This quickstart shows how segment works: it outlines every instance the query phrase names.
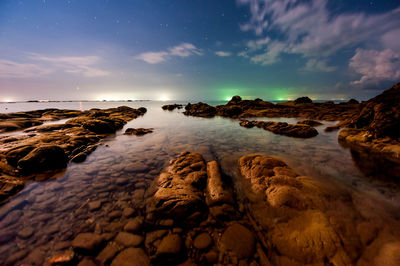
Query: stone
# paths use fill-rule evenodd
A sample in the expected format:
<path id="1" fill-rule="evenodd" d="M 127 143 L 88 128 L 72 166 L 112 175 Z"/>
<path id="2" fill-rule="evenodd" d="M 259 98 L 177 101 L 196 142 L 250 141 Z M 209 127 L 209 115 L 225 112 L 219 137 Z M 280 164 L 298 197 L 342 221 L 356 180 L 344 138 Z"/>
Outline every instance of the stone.
<path id="1" fill-rule="evenodd" d="M 126 129 L 126 130 L 124 134 L 127 135 L 131 135 L 142 136 L 149 133 L 152 133 L 154 129 L 152 128 L 144 129 L 146 128 L 130 128 Z"/>
<path id="2" fill-rule="evenodd" d="M 160 244 L 157 249 L 157 255 L 179 255 L 182 251 L 183 242 L 180 236 L 176 234 L 169 234 L 162 239 Z"/>
<path id="3" fill-rule="evenodd" d="M 119 232 L 115 239 L 114 238 L 115 242 L 116 242 L 124 246 L 129 247 L 134 247 L 138 246 L 142 243 L 144 239 L 143 236 L 133 234 L 125 232 Z"/>
<path id="4" fill-rule="evenodd" d="M 108 216 L 110 219 L 114 219 L 118 218 L 122 216 L 122 212 L 118 210 L 117 210 L 110 212 L 108 215 Z"/>
<path id="5" fill-rule="evenodd" d="M 109 242 L 105 248 L 100 252 L 96 258 L 96 260 L 102 263 L 103 264 L 109 264 L 111 261 L 120 250 L 121 248 L 117 244 L 113 242 Z"/>
<path id="6" fill-rule="evenodd" d="M 226 181 L 225 183 L 221 174 L 219 165 L 216 161 L 212 161 L 207 163 L 207 173 L 208 177 L 207 182 L 206 199 L 207 205 L 212 206 L 214 205 L 227 203 L 228 204 L 234 204 L 235 202 L 233 198 L 233 193 L 232 189 L 228 185 Z"/>
<path id="7" fill-rule="evenodd" d="M 82 234 L 78 234 L 72 242 L 72 247 L 78 250 L 87 251 L 89 252 L 94 251 L 100 247 L 104 240 L 105 239 L 101 236 L 93 233 L 80 233 Z"/>
<path id="8" fill-rule="evenodd" d="M 212 243 L 212 239 L 209 234 L 205 232 L 205 233 L 198 234 L 194 240 L 193 244 L 195 248 L 202 250 L 206 249 L 210 247 Z"/>
<path id="9" fill-rule="evenodd" d="M 163 104 L 162 109 L 165 110 L 171 111 L 175 109 L 180 109 L 184 106 L 180 104 L 171 104 L 169 105 L 164 105 Z"/>
<path id="10" fill-rule="evenodd" d="M 227 228 L 223 234 L 221 238 L 220 246 L 222 250 L 229 251 L 233 252 L 238 258 L 249 258 L 253 256 L 255 252 L 255 239 L 254 234 L 241 224 L 235 223 Z"/>
<path id="11" fill-rule="evenodd" d="M 111 266 L 150 266 L 150 260 L 146 253 L 140 248 L 127 248 L 117 255 L 117 257 L 112 261 Z"/>
<path id="12" fill-rule="evenodd" d="M 273 132 L 273 133 L 292 137 L 303 138 L 309 138 L 314 137 L 318 135 L 318 131 L 314 127 L 304 124 L 297 124 L 295 125 L 284 122 L 277 122 L 267 121 L 269 122 L 261 121 L 252 121 L 242 120 L 239 125 L 249 128 L 251 127 L 250 124 L 255 126 L 259 128 Z"/>
<path id="13" fill-rule="evenodd" d="M 83 260 L 79 262 L 78 266 L 97 266 L 97 264 L 92 260 L 88 258 L 84 258 Z"/>
<path id="14" fill-rule="evenodd" d="M 17 232 L 19 233 L 17 233 L 18 237 L 23 238 L 21 239 L 26 239 L 32 236 L 34 232 L 34 229 L 31 227 L 25 227 L 21 230 Z"/>
<path id="15" fill-rule="evenodd" d="M 130 217 L 134 215 L 135 214 L 135 210 L 133 208 L 127 207 L 128 208 L 124 208 L 122 215 L 125 217 Z"/>
<path id="16" fill-rule="evenodd" d="M 142 228 L 143 220 L 139 218 L 135 218 L 135 219 L 128 220 L 128 221 L 124 227 L 124 230 L 131 233 L 135 233 L 139 232 Z"/>
<path id="17" fill-rule="evenodd" d="M 89 211 L 95 211 L 100 209 L 101 207 L 102 201 L 100 200 L 96 200 L 98 201 L 93 201 L 88 203 Z"/>

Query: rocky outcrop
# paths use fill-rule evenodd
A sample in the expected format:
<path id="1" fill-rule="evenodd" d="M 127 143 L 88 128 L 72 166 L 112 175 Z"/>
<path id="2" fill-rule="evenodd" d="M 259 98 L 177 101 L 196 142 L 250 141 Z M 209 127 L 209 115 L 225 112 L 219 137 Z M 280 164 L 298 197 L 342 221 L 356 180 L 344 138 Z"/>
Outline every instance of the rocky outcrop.
<path id="1" fill-rule="evenodd" d="M 330 189 L 331 186 L 312 179 L 305 176 L 301 176 L 279 159 L 259 154 L 242 156 L 239 161 L 240 176 L 236 185 L 241 192 L 241 200 L 245 201 L 258 236 L 269 249 L 268 259 L 274 265 L 330 264 L 337 265 L 368 264 L 380 255 L 375 251 L 371 253 L 369 246 L 382 240 L 375 239 L 376 233 L 365 241 L 366 231 L 360 228 L 369 224 L 368 218 L 364 218 L 362 214 L 358 212 L 352 202 L 351 196 L 347 194 L 345 190 Z M 388 258 L 388 265 L 395 263 L 396 258 L 392 256 Z M 385 241 L 393 241 L 389 239 Z"/>
<path id="2" fill-rule="evenodd" d="M 214 117 L 216 114 L 216 108 L 205 103 L 200 102 L 195 104 L 190 104 L 190 103 L 185 106 L 185 110 L 184 114 L 189 116 L 206 117 Z"/>
<path id="3" fill-rule="evenodd" d="M 303 138 L 310 138 L 318 135 L 318 131 L 314 127 L 304 124 L 298 124 L 294 125 L 283 122 L 277 122 L 267 121 L 269 122 L 261 121 L 255 121 L 241 120 L 240 125 L 247 128 L 251 128 L 255 126 L 273 132 L 273 133 L 292 137 Z"/>
<path id="4" fill-rule="evenodd" d="M 310 98 L 305 96 L 306 97 L 301 97 L 296 99 L 294 102 L 296 104 L 309 104 L 313 103 L 311 99 Z"/>
<path id="5" fill-rule="evenodd" d="M 165 110 L 171 111 L 175 109 L 180 109 L 184 106 L 181 104 L 172 104 L 168 105 L 164 105 L 163 104 L 162 109 Z"/>
<path id="6" fill-rule="evenodd" d="M 54 174 L 54 172 L 65 168 L 69 161 L 76 162 L 83 162 L 91 152 L 95 150 L 100 140 L 119 129 L 121 129 L 128 121 L 143 115 L 146 110 L 145 108 L 134 109 L 129 107 L 119 107 L 104 110 L 94 109 L 85 112 L 60 110 L 42 111 L 38 111 L 25 113 L 21 116 L 31 119 L 34 116 L 43 121 L 70 116 L 77 116 L 67 121 L 65 124 L 49 125 L 42 125 L 37 127 L 33 127 L 26 130 L 30 134 L 8 138 L 0 139 L 0 143 L 2 147 L 0 154 L 0 186 L 3 196 L 1 197 L 6 198 L 20 189 L 21 185 L 17 182 L 12 182 L 15 178 L 23 180 L 28 180 L 35 177 L 36 174 L 42 173 L 48 171 L 52 171 L 49 175 Z M 3 119 L 13 119 L 22 115 L 18 113 L 8 115 L 2 115 Z"/>
<path id="7" fill-rule="evenodd" d="M 339 140 L 343 145 L 351 147 L 352 149 L 365 150 L 375 154 L 379 154 L 390 160 L 400 162 L 400 83 L 396 83 L 393 87 L 385 91 L 381 94 L 364 103 L 360 112 L 344 122 L 346 128 L 341 131 L 339 135 Z"/>
<path id="8" fill-rule="evenodd" d="M 301 124 L 306 125 L 313 127 L 321 125 L 324 125 L 321 122 L 313 120 L 300 120 L 302 121 L 298 121 L 297 124 Z"/>

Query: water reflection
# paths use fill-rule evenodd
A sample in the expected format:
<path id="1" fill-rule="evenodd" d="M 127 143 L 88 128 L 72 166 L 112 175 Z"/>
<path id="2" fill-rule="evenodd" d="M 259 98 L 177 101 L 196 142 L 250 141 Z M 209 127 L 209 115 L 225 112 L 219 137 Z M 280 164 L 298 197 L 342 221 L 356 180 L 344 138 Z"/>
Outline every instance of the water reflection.
<path id="1" fill-rule="evenodd" d="M 149 109 L 146 115 L 130 122 L 120 131 L 104 140 L 102 145 L 92 153 L 83 164 L 70 164 L 67 169 L 47 182 L 29 182 L 23 190 L 6 204 L 0 207 L 0 263 L 14 262 L 24 259 L 42 264 L 44 260 L 59 250 L 69 247 L 70 242 L 78 232 L 102 230 L 106 232 L 121 225 L 117 222 L 111 222 L 110 214 L 115 211 L 123 211 L 130 208 L 142 210 L 145 190 L 149 184 L 167 164 L 170 159 L 183 151 L 188 150 L 202 154 L 206 160 L 222 160 L 227 157 L 233 157 L 233 161 L 245 154 L 260 152 L 281 158 L 298 173 L 344 186 L 364 199 L 359 204 L 367 200 L 377 208 L 387 208 L 382 202 L 398 211 L 397 188 L 382 181 L 366 179 L 364 175 L 374 176 L 382 172 L 379 167 L 370 172 L 365 171 L 364 158 L 338 146 L 337 133 L 325 133 L 322 127 L 318 127 L 319 136 L 309 139 L 298 139 L 281 136 L 257 128 L 247 129 L 239 126 L 238 121 L 219 117 L 208 119 L 183 116 L 180 111 L 163 111 L 159 103 L 147 102 L 145 103 L 123 103 L 132 107 L 144 106 Z M 129 127 L 154 128 L 154 132 L 141 137 L 123 135 L 124 130 Z M 120 105 L 116 103 L 96 103 L 95 107 L 103 108 Z M 298 119 L 283 118 L 263 119 L 296 123 Z M 335 124 L 331 122 L 323 122 L 327 126 Z"/>

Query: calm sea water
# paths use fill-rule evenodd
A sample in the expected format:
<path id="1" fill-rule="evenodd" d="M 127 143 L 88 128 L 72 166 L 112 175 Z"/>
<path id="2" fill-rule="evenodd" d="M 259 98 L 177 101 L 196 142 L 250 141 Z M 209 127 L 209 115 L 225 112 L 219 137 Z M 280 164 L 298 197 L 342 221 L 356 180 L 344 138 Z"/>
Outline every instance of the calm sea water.
<path id="1" fill-rule="evenodd" d="M 22 260 L 27 256 L 40 257 L 47 257 L 61 249 L 78 233 L 95 229 L 98 222 L 108 223 L 107 216 L 112 210 L 122 209 L 143 199 L 144 190 L 168 163 L 171 158 L 185 150 L 201 153 L 206 160 L 222 160 L 227 157 L 239 158 L 243 155 L 251 153 L 261 153 L 279 157 L 300 174 L 328 182 L 335 186 L 347 189 L 349 193 L 363 199 L 358 204 L 368 201 L 375 209 L 386 210 L 391 219 L 397 220 L 400 207 L 399 186 L 394 182 L 364 175 L 359 163 L 354 160 L 349 150 L 341 147 L 337 141 L 337 132 L 325 133 L 324 128 L 335 123 L 325 121 L 323 126 L 317 127 L 319 135 L 310 139 L 296 139 L 278 135 L 256 128 L 248 129 L 240 127 L 237 120 L 217 117 L 212 119 L 189 117 L 182 115 L 183 110 L 173 111 L 164 111 L 160 108 L 165 102 L 70 102 L 66 103 L 26 103 L 0 104 L 0 112 L 24 111 L 48 108 L 73 109 L 107 108 L 125 105 L 136 108 L 142 106 L 149 110 L 145 115 L 128 123 L 123 129 L 108 137 L 82 164 L 71 163 L 65 171 L 46 181 L 30 181 L 25 188 L 0 208 L 0 265 L 13 255 Z M 123 135 L 124 130 L 129 127 L 155 128 L 153 133 L 140 137 Z M 99 210 L 89 211 L 87 203 L 99 200 L 103 203 Z M 295 124 L 299 119 L 264 119 L 271 121 L 285 121 Z M 225 167 L 237 167 L 236 163 Z"/>

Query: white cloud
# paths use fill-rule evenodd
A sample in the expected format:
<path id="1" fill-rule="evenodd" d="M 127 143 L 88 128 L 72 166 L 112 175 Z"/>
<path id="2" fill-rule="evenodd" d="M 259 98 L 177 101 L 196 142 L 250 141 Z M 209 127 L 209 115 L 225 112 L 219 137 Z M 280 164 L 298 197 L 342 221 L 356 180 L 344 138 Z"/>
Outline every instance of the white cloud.
<path id="1" fill-rule="evenodd" d="M 106 76 L 110 74 L 109 72 L 101 69 L 96 66 L 101 60 L 101 58 L 97 56 L 61 56 L 51 57 L 38 54 L 32 54 L 28 57 L 31 59 L 37 61 L 49 63 L 53 67 L 55 67 L 62 71 L 66 72 L 71 73 L 82 75 L 86 77 L 95 77 Z"/>
<path id="2" fill-rule="evenodd" d="M 29 78 L 45 76 L 53 71 L 49 69 L 36 64 L 28 63 L 20 63 L 8 60 L 1 60 L 0 58 L 0 78 Z"/>
<path id="3" fill-rule="evenodd" d="M 390 49 L 386 49 L 382 51 L 372 50 L 357 49 L 355 55 L 350 59 L 349 67 L 358 73 L 362 75 L 360 80 L 354 81 L 351 83 L 354 85 L 379 84 L 382 81 L 394 81 L 400 79 L 400 54 L 395 52 Z"/>
<path id="4" fill-rule="evenodd" d="M 136 59 L 141 60 L 147 63 L 152 64 L 156 64 L 164 62 L 173 57 L 186 57 L 194 55 L 198 55 L 199 56 L 203 55 L 202 51 L 194 46 L 193 44 L 187 43 L 182 43 L 182 44 L 172 47 L 168 48 L 166 51 L 152 52 L 141 53 L 135 57 Z"/>
<path id="5" fill-rule="evenodd" d="M 231 52 L 221 51 L 217 51 L 214 53 L 218 56 L 223 57 L 228 57 L 232 55 Z"/>
<path id="6" fill-rule="evenodd" d="M 334 15 L 330 14 L 327 8 L 328 0 L 312 0 L 308 1 L 294 0 L 236 0 L 240 4 L 249 6 L 251 16 L 249 21 L 241 26 L 242 31 L 254 31 L 256 35 L 269 34 L 278 34 L 280 40 L 274 39 L 270 40 L 266 38 L 266 42 L 257 46 L 255 40 L 250 46 L 254 48 L 245 54 L 254 62 L 265 65 L 278 61 L 281 53 L 292 54 L 297 54 L 307 58 L 325 58 L 332 55 L 341 49 L 350 47 L 362 43 L 367 42 L 371 45 L 382 45 L 382 36 L 391 31 L 400 28 L 400 8 L 381 14 L 368 15 L 363 13 L 349 13 Z"/>

